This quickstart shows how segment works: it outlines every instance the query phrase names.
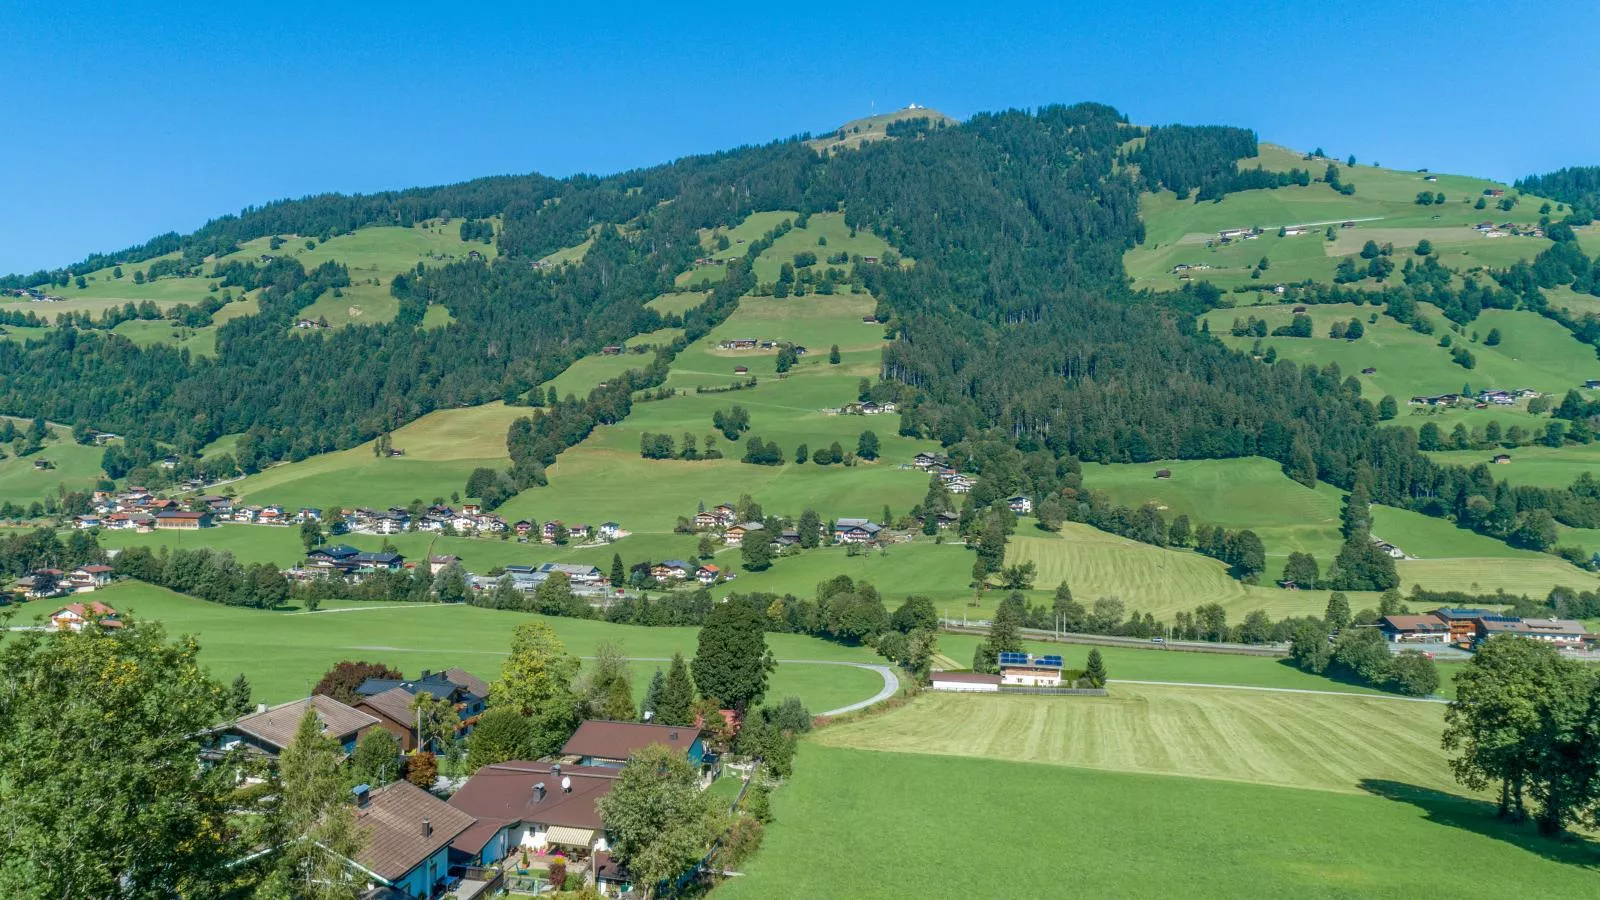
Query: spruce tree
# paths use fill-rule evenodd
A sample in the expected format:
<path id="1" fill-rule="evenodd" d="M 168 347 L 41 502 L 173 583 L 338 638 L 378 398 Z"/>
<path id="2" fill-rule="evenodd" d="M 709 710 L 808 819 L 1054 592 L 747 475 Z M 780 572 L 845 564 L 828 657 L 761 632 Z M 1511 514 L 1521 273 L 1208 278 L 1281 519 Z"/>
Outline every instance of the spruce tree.
<path id="1" fill-rule="evenodd" d="M 658 666 L 648 686 L 640 708 L 641 719 L 648 720 L 656 718 L 656 713 L 665 685 L 665 673 Z"/>
<path id="2" fill-rule="evenodd" d="M 661 724 L 686 726 L 692 724 L 695 689 L 684 657 L 680 653 L 674 655 L 654 706 L 654 721 Z"/>
<path id="3" fill-rule="evenodd" d="M 612 587 L 620 587 L 625 583 L 626 575 L 626 571 L 622 560 L 619 553 L 614 553 L 610 569 L 610 582 Z"/>
<path id="4" fill-rule="evenodd" d="M 1092 648 L 1089 652 L 1083 677 L 1084 682 L 1091 688 L 1103 688 L 1107 680 L 1107 674 L 1102 656 L 1098 648 Z"/>

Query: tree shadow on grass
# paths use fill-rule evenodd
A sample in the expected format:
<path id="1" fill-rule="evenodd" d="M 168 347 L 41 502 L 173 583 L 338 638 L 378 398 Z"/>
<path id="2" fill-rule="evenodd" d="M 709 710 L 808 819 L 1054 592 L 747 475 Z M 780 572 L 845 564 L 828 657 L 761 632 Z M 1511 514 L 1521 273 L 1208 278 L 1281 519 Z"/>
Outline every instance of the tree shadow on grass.
<path id="1" fill-rule="evenodd" d="M 1593 870 L 1600 870 L 1600 843 L 1584 835 L 1569 833 L 1559 840 L 1540 837 L 1531 823 L 1517 825 L 1498 818 L 1494 803 L 1400 782 L 1377 779 L 1362 779 L 1360 787 L 1373 795 L 1398 802 L 1409 803 L 1425 812 L 1429 821 L 1500 840 L 1550 860 Z"/>

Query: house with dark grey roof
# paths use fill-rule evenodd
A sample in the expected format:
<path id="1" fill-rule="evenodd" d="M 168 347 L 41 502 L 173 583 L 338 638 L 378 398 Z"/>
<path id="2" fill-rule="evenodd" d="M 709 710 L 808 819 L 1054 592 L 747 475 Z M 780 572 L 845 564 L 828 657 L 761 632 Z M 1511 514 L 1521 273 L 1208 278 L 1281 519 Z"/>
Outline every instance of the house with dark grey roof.
<path id="1" fill-rule="evenodd" d="M 484 681 L 458 668 L 433 673 L 425 669 L 418 679 L 393 679 L 369 678 L 356 688 L 356 708 L 378 718 L 383 726 L 397 736 L 406 751 L 417 749 L 416 715 L 412 707 L 413 697 L 424 693 L 451 704 L 459 716 L 457 732 L 464 735 L 470 731 L 470 723 L 484 711 L 488 687 Z"/>
<path id="2" fill-rule="evenodd" d="M 477 822 L 475 818 L 405 781 L 399 781 L 372 791 L 364 785 L 355 788 L 357 801 L 353 811 L 357 829 L 363 837 L 362 848 L 351 862 L 370 879 L 372 889 L 388 888 L 409 897 L 424 898 L 437 896 L 445 885 L 449 866 L 450 844 Z"/>

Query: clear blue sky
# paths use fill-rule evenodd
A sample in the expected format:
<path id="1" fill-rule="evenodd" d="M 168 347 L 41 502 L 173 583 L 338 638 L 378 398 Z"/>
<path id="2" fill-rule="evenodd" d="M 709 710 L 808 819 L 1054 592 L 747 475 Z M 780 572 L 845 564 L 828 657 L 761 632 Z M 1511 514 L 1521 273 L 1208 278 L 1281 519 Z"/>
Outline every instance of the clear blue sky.
<path id="1" fill-rule="evenodd" d="M 1139 123 L 1221 123 L 1252 127 L 1266 140 L 1401 166 L 1510 178 L 1571 164 L 1600 164 L 1600 9 L 1592 2 L 1323 3 L 1171 2 L 1060 3 L 1002 13 L 974 3 L 671 3 L 633 11 L 627 4 L 442 3 L 194 4 L 6 0 L 0 94 L 6 125 L 0 141 L 0 273 L 60 265 L 271 199 L 325 191 L 353 192 L 450 182 L 488 174 L 606 172 L 837 125 L 847 119 L 916 102 L 962 117 L 984 110 L 1086 100 L 1110 102 Z"/>

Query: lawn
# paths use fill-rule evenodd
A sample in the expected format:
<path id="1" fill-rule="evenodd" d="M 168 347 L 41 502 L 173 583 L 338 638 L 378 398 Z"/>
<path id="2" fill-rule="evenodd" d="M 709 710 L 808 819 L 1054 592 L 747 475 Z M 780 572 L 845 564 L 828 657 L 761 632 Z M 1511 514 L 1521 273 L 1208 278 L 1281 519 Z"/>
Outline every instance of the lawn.
<path id="1" fill-rule="evenodd" d="M 1412 779 L 1370 781 L 1362 794 L 1307 790 L 1215 780 L 1121 773 L 983 759 L 823 747 L 824 732 L 801 746 L 794 777 L 773 798 L 774 817 L 760 853 L 714 893 L 719 899 L 843 897 L 862 898 L 1020 896 L 1235 898 L 1245 896 L 1315 898 L 1444 896 L 1490 900 L 1527 894 L 1532 884 L 1540 897 L 1591 897 L 1600 854 L 1590 842 L 1550 843 L 1496 821 L 1488 804 L 1415 785 Z M 1415 780 L 1435 781 L 1438 775 L 1416 767 Z"/>
<path id="2" fill-rule="evenodd" d="M 343 451 L 314 456 L 302 461 L 275 466 L 231 485 L 241 499 L 257 503 L 278 503 L 289 507 L 370 506 L 377 508 L 406 504 L 417 498 L 427 501 L 461 492 L 472 469 L 481 466 L 505 468 L 509 463 L 504 436 L 512 420 L 530 413 L 526 408 L 507 407 L 497 402 L 475 407 L 434 411 L 393 432 L 392 447 L 406 451 L 403 457 L 377 458 L 371 441 Z"/>
<path id="3" fill-rule="evenodd" d="M 96 598 L 141 618 L 163 621 L 170 634 L 194 633 L 202 645 L 202 661 L 219 680 L 230 680 L 239 672 L 246 673 L 260 702 L 280 702 L 304 695 L 327 668 L 341 659 L 380 660 L 409 672 L 458 665 L 493 680 L 507 651 L 515 624 L 538 618 L 554 626 L 570 653 L 590 657 L 599 643 L 614 640 L 636 659 L 634 689 L 640 697 L 658 663 L 645 657 L 693 656 L 698 630 L 691 628 L 649 628 L 481 609 L 462 605 L 344 604 L 319 613 L 247 610 L 209 603 L 136 582 L 126 582 L 96 593 Z M 797 695 L 813 710 L 824 711 L 872 696 L 883 684 L 874 672 L 846 666 L 780 662 L 769 687 L 772 698 Z M 772 634 L 767 641 L 779 660 L 877 661 L 869 650 L 843 647 L 813 638 Z M 24 617 L 47 612 L 40 604 L 24 607 Z"/>

